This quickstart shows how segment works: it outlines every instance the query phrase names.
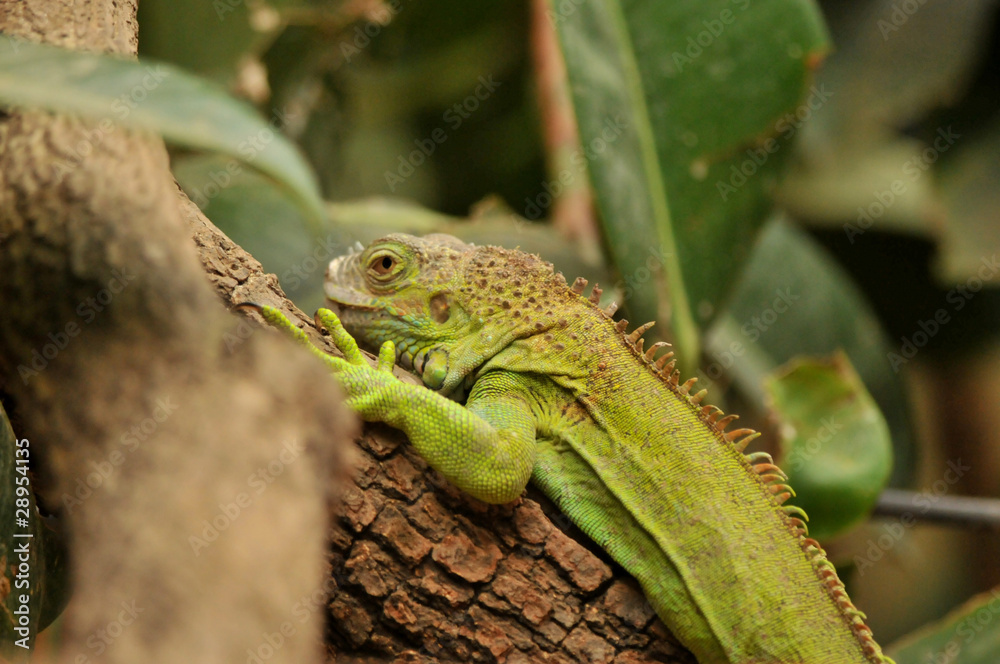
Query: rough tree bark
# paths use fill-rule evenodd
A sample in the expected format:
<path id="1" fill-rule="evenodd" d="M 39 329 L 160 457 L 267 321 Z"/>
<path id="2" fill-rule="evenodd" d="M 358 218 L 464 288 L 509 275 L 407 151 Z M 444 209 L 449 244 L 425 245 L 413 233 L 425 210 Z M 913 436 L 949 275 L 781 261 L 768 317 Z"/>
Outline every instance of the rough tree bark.
<path id="1" fill-rule="evenodd" d="M 321 661 L 322 612 L 313 604 L 302 622 L 291 614 L 297 602 L 324 586 L 328 488 L 337 445 L 351 421 L 338 407 L 337 391 L 323 370 L 291 346 L 268 335 L 255 335 L 229 353 L 224 337 L 240 322 L 224 309 L 196 258 L 160 139 L 119 129 L 104 134 L 97 123 L 30 111 L 9 113 L 0 120 L 0 383 L 21 437 L 27 437 L 49 480 L 42 497 L 50 507 L 63 507 L 69 527 L 74 597 L 65 614 L 61 661 L 155 662 L 246 661 L 246 651 L 288 621 L 296 629 L 268 661 L 297 662 Z M 2 33 L 74 48 L 133 55 L 137 46 L 136 0 L 5 0 L 0 5 Z M 261 471 L 269 482 L 259 494 L 248 479 Z"/>
<path id="2" fill-rule="evenodd" d="M 333 591 L 326 602 L 326 658 L 338 662 L 694 662 L 661 625 L 634 583 L 538 496 L 500 507 L 485 506 L 461 494 L 428 469 L 398 432 L 371 425 L 357 442 L 355 478 L 331 506 L 329 530 L 323 504 L 335 442 L 346 432 L 333 382 L 313 360 L 274 334 L 255 334 L 256 327 L 228 316 L 217 300 L 271 302 L 306 323 L 261 266 L 220 232 L 172 185 L 161 141 L 121 130 L 100 136 L 93 123 L 26 111 L 11 114 L 0 123 L 0 292 L 0 386 L 26 437 L 44 454 L 48 505 L 67 505 L 76 596 L 66 613 L 63 658 L 108 661 L 310 661 L 319 642 L 316 620 L 323 588 Z M 0 0 L 0 30 L 76 48 L 135 54 L 135 1 Z M 53 337 L 66 333 L 69 342 L 35 374 L 19 372 Z M 74 499 L 81 482 L 117 452 L 125 459 L 85 497 Z M 88 639 L 104 644 L 126 601 L 142 611 L 98 654 Z M 207 523 L 224 516 L 242 492 L 253 498 L 210 543 Z M 133 450 L 122 446 L 131 428 L 148 420 L 156 423 Z M 283 441 L 301 440 L 305 451 L 282 462 Z M 247 479 L 261 471 L 271 482 L 259 497 Z M 157 401 L 177 406 L 158 422 Z M 77 159 L 80 144 L 90 144 L 86 158 Z M 74 164 L 57 176 L 55 162 Z"/>

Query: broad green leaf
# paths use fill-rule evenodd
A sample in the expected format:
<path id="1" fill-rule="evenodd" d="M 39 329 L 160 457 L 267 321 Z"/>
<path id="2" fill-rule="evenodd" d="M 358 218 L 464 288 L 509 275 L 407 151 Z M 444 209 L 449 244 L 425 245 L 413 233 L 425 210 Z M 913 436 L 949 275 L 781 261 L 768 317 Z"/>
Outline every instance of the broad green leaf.
<path id="1" fill-rule="evenodd" d="M 908 484 L 914 469 L 915 441 L 907 399 L 899 369 L 890 359 L 890 353 L 899 353 L 899 348 L 891 344 L 866 300 L 840 266 L 802 230 L 776 218 L 766 228 L 729 304 L 706 336 L 708 379 L 715 380 L 726 373 L 755 409 L 763 410 L 762 383 L 778 367 L 798 356 L 826 356 L 843 349 L 877 403 L 892 432 L 894 464 L 892 482 L 896 486 Z"/>
<path id="2" fill-rule="evenodd" d="M 847 358 L 841 351 L 827 361 L 799 357 L 773 374 L 764 383 L 780 436 L 782 467 L 797 495 L 788 502 L 803 508 L 810 517 L 810 536 L 823 540 L 848 529 L 865 518 L 873 507 L 890 473 L 892 465 L 892 446 L 888 428 L 877 406 Z"/>
<path id="3" fill-rule="evenodd" d="M 975 72 L 981 51 L 989 37 L 995 5 L 991 0 L 970 0 L 959 13 L 946 3 L 865 2 L 834 5 L 829 21 L 836 48 L 817 75 L 817 83 L 832 92 L 830 100 L 803 128 L 795 151 L 800 157 L 792 174 L 781 183 L 778 198 L 788 212 L 813 224 L 843 227 L 849 239 L 868 225 L 879 231 L 935 237 L 941 226 L 941 203 L 934 173 L 956 144 L 966 143 L 970 128 L 966 122 L 935 124 L 941 121 L 935 110 L 952 105 L 961 96 Z M 917 123 L 926 123 L 922 132 Z"/>
<path id="4" fill-rule="evenodd" d="M 16 460 L 29 460 L 38 453 L 38 447 L 29 440 L 16 438 L 4 409 L 0 404 L 0 525 L 0 608 L 0 660 L 17 657 L 16 661 L 27 661 L 24 655 L 32 649 L 38 632 L 54 620 L 66 605 L 69 593 L 65 555 L 62 540 L 37 511 L 32 485 L 34 477 L 27 472 L 27 465 Z"/>
<path id="5" fill-rule="evenodd" d="M 187 155 L 173 159 L 172 169 L 183 190 L 223 232 L 258 260 L 266 271 L 277 275 L 286 294 L 303 309 L 313 311 L 324 302 L 322 282 L 328 262 L 335 256 L 345 251 L 346 246 L 341 238 L 330 233 L 312 233 L 291 197 L 258 172 L 245 168 L 232 172 L 226 169 L 226 158 L 216 155 Z M 226 178 L 224 187 L 214 186 L 221 173 Z"/>
<path id="6" fill-rule="evenodd" d="M 6 39 L 0 49 L 0 102 L 9 106 L 37 107 L 56 112 L 79 115 L 98 121 L 94 140 L 120 126 L 159 133 L 168 141 L 182 146 L 220 152 L 232 158 L 232 164 L 246 163 L 273 178 L 289 190 L 315 224 L 323 219 L 322 202 L 311 170 L 294 146 L 276 129 L 284 120 L 278 116 L 267 121 L 246 104 L 231 97 L 218 87 L 169 65 L 131 60 L 98 54 L 75 51 L 45 45 Z"/>
<path id="7" fill-rule="evenodd" d="M 672 326 L 680 359 L 692 364 L 698 357 L 698 324 L 710 320 L 750 252 L 755 234 L 771 207 L 770 195 L 798 125 L 812 110 L 803 99 L 816 108 L 825 102 L 823 90 L 809 90 L 810 70 L 827 48 L 822 20 L 814 4 L 806 0 L 778 0 L 766 3 L 722 0 L 662 2 L 631 0 L 594 0 L 582 4 L 552 1 L 551 17 L 559 29 L 584 150 L 611 255 L 627 289 L 626 308 L 638 320 L 657 319 Z"/>
<path id="8" fill-rule="evenodd" d="M 940 206 L 933 176 L 929 170 L 931 164 L 922 156 L 928 145 L 911 138 L 882 139 L 854 152 L 837 153 L 822 160 L 805 160 L 808 164 L 794 170 L 782 182 L 776 195 L 784 210 L 796 218 L 808 220 L 811 225 L 843 230 L 848 241 L 853 245 L 868 230 L 934 237 L 940 216 Z"/>
<path id="9" fill-rule="evenodd" d="M 1000 586 L 974 597 L 937 622 L 923 627 L 893 644 L 886 650 L 886 654 L 894 658 L 897 664 L 934 664 L 947 662 L 947 664 L 996 664 L 1000 659 Z"/>

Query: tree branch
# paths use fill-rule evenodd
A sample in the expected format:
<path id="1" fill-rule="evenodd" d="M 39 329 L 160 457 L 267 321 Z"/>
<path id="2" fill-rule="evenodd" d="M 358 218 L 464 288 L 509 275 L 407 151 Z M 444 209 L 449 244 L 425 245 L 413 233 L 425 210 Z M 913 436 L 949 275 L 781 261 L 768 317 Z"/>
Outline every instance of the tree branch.
<path id="1" fill-rule="evenodd" d="M 872 516 L 879 517 L 907 517 L 918 521 L 963 527 L 1000 529 L 1000 500 L 987 498 L 939 495 L 928 492 L 916 492 L 893 489 L 885 489 L 880 497 Z"/>

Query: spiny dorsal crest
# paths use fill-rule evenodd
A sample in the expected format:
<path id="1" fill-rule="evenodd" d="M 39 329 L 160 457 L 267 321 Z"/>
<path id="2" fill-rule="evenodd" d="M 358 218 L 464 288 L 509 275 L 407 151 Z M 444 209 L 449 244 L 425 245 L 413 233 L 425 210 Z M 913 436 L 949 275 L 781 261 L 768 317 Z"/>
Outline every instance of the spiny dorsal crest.
<path id="1" fill-rule="evenodd" d="M 699 418 L 717 435 L 741 454 L 746 464 L 782 513 L 791 533 L 798 541 L 804 553 L 812 563 L 817 576 L 850 624 L 868 658 L 873 662 L 888 664 L 893 661 L 883 656 L 864 621 L 866 617 L 853 606 L 834 568 L 817 542 L 808 537 L 807 516 L 801 508 L 785 503 L 794 494 L 783 471 L 773 463 L 771 456 L 763 452 L 743 453 L 748 444 L 760 434 L 746 427 L 726 432 L 727 427 L 738 418 L 734 415 L 725 415 L 717 407 L 700 404 L 708 392 L 704 389 L 692 395 L 697 377 L 681 383 L 672 350 L 656 359 L 656 352 L 670 344 L 657 341 L 645 352 L 642 336 L 653 324 L 647 323 L 626 334 L 628 322 L 623 320 L 613 325 L 625 344 L 646 367 L 655 374 L 677 395 L 688 402 Z M 550 264 L 533 255 L 491 247 L 486 252 L 477 254 L 472 260 L 473 272 L 480 278 L 499 277 L 500 283 L 492 283 L 496 295 L 523 297 L 524 286 L 534 285 L 545 289 L 564 288 L 582 298 L 588 281 L 579 277 L 569 287 L 561 274 L 554 272 Z M 586 301 L 598 310 L 602 291 L 596 283 Z M 618 306 L 613 303 L 601 312 L 610 319 Z"/>
<path id="2" fill-rule="evenodd" d="M 637 327 L 630 333 L 626 333 L 629 323 L 625 318 L 614 323 L 615 330 L 621 337 L 623 341 L 636 355 L 640 361 L 656 374 L 676 393 L 690 403 L 693 407 L 697 407 L 707 392 L 703 390 L 694 395 L 690 395 L 690 391 L 698 379 L 693 378 L 681 383 L 679 371 L 675 369 L 676 361 L 671 350 L 656 360 L 656 351 L 670 345 L 665 342 L 655 342 L 648 351 L 643 350 L 645 342 L 642 335 L 654 326 L 655 321 L 648 322 Z M 759 435 L 751 429 L 741 429 L 726 434 L 725 428 L 737 417 L 733 415 L 723 417 L 721 410 L 713 406 L 706 406 L 700 409 L 700 418 L 712 429 L 742 452 L 748 443 Z M 569 289 L 576 295 L 582 297 L 588 282 L 582 277 L 577 277 Z M 602 291 L 596 283 L 587 301 L 597 307 Z M 617 305 L 614 303 L 602 312 L 610 318 L 617 309 Z"/>
<path id="3" fill-rule="evenodd" d="M 807 516 L 802 508 L 784 503 L 795 494 L 786 475 L 766 452 L 753 452 L 744 456 L 751 470 L 785 515 L 791 533 L 798 539 L 805 554 L 811 560 L 820 580 L 851 625 L 867 656 L 875 662 L 892 663 L 881 652 L 871 635 L 871 629 L 864 623 L 865 617 L 850 601 L 842 583 L 818 542 L 808 537 Z M 742 454 L 749 443 L 761 434 L 746 427 L 726 432 L 727 427 L 739 417 L 735 414 L 725 415 L 719 408 L 710 405 L 699 406 L 708 390 L 690 394 L 698 379 L 693 377 L 679 384 L 679 373 L 675 368 L 676 360 L 672 351 L 655 358 L 657 350 L 670 345 L 665 342 L 655 342 L 648 351 L 643 351 L 644 341 L 641 336 L 652 327 L 654 322 L 645 323 L 626 335 L 628 321 L 621 320 L 614 324 L 625 344 L 635 352 L 640 361 L 661 378 L 672 390 L 690 403 L 697 411 L 701 420 Z M 580 297 L 588 283 L 584 278 L 577 278 L 570 289 Z M 598 305 L 601 291 L 596 283 L 588 300 L 591 305 Z M 618 305 L 612 304 L 603 313 L 609 317 L 616 311 Z"/>

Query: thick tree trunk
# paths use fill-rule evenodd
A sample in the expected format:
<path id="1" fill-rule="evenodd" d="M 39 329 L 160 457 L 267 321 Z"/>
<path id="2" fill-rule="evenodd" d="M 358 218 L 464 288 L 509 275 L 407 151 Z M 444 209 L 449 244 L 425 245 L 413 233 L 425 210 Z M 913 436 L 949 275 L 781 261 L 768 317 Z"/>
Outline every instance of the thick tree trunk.
<path id="1" fill-rule="evenodd" d="M 328 530 L 325 497 L 345 422 L 333 382 L 314 360 L 283 340 L 225 312 L 217 299 L 280 304 L 292 317 L 308 320 L 283 297 L 275 278 L 210 224 L 174 186 L 161 141 L 119 129 L 108 135 L 93 130 L 99 124 L 25 111 L 0 122 L 0 299 L 0 386 L 17 419 L 20 434 L 44 455 L 48 506 L 63 506 L 70 524 L 75 596 L 66 614 L 62 659 L 97 661 L 315 662 L 319 641 L 319 609 L 326 604 L 328 659 L 339 662 L 692 662 L 657 620 L 635 584 L 551 509 L 560 530 L 530 497 L 510 506 L 488 507 L 460 494 L 429 470 L 397 431 L 369 426 L 352 455 L 360 467 L 344 496 L 334 501 L 333 530 Z M 76 48 L 135 54 L 135 2 L 105 0 L 87 2 L 0 0 L 0 30 Z M 87 156 L 67 173 L 54 166 L 87 145 Z"/>
<path id="2" fill-rule="evenodd" d="M 65 614 L 62 661 L 163 662 L 240 662 L 271 633 L 284 641 L 269 662 L 319 661 L 322 615 L 312 604 L 303 621 L 293 612 L 302 598 L 323 587 L 326 574 L 326 495 L 333 453 L 350 420 L 339 408 L 335 385 L 316 363 L 284 341 L 262 333 L 227 349 L 226 336 L 241 322 L 225 311 L 197 261 L 161 140 L 119 129 L 103 134 L 96 123 L 30 111 L 10 113 L 0 123 L 0 377 L 21 438 L 28 438 L 50 480 L 43 497 L 50 507 L 63 507 L 69 527 L 74 597 Z M 137 40 L 136 1 L 6 0 L 0 3 L 2 33 L 83 49 L 135 55 Z M 294 627 L 292 635 L 279 633 L 285 622 Z"/>

